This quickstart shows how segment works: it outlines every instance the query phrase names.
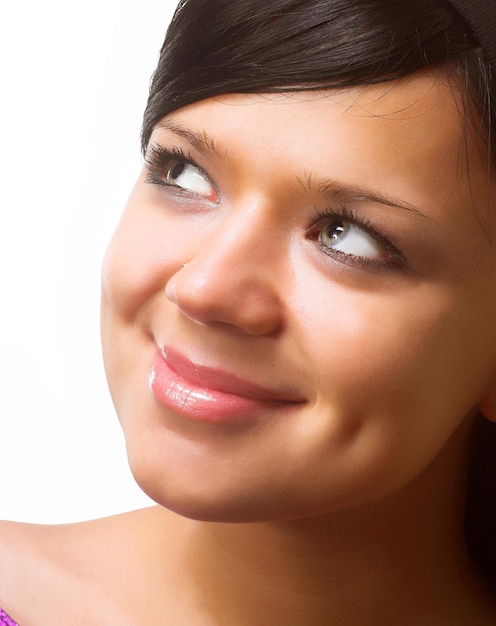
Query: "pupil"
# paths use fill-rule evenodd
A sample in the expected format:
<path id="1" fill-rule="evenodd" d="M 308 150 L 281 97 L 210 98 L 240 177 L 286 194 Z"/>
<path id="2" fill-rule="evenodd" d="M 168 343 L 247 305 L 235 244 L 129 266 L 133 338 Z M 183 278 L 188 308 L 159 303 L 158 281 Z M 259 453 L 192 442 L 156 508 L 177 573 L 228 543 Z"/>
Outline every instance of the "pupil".
<path id="1" fill-rule="evenodd" d="M 340 223 L 336 224 L 330 225 L 329 232 L 329 237 L 334 240 L 336 240 L 340 239 L 343 234 L 345 233 L 346 229 L 343 223 Z"/>
<path id="2" fill-rule="evenodd" d="M 179 177 L 183 172 L 185 168 L 185 164 L 183 163 L 177 163 L 169 170 L 168 179 L 168 180 L 172 181 Z"/>

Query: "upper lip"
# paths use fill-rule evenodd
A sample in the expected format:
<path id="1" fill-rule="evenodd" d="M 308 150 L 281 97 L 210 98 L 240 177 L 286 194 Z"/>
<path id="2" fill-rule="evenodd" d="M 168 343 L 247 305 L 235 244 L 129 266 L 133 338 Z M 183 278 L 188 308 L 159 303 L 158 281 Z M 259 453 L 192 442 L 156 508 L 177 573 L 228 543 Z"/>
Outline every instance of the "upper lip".
<path id="1" fill-rule="evenodd" d="M 196 386 L 212 390 L 263 401 L 291 403 L 301 403 L 305 401 L 303 397 L 290 388 L 270 389 L 253 382 L 241 379 L 234 374 L 215 368 L 195 363 L 174 349 L 168 346 L 159 348 L 162 356 L 170 368 L 187 381 Z"/>

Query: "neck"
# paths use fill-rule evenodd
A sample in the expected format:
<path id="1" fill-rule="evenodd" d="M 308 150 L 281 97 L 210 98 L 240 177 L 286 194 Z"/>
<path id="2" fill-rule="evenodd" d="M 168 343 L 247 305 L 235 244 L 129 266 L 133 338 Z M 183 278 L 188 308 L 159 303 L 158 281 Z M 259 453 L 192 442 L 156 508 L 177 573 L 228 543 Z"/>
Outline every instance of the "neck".
<path id="1" fill-rule="evenodd" d="M 464 488 L 468 436 L 456 437 L 429 468 L 411 484 L 383 500 L 323 517 L 285 522 L 249 524 L 230 524 L 183 521 L 184 550 L 188 553 L 189 575 L 195 578 L 202 596 L 196 599 L 217 617 L 215 623 L 247 625 L 257 623 L 313 625 L 334 623 L 350 625 L 391 624 L 454 623 L 463 612 L 472 616 L 484 593 L 465 551 L 463 533 Z"/>

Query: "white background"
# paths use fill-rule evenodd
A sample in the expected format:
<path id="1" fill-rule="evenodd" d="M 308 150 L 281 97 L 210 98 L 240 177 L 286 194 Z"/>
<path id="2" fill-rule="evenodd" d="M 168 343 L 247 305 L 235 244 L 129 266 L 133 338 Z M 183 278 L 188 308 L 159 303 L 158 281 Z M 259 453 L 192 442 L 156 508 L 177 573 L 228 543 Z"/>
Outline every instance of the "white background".
<path id="1" fill-rule="evenodd" d="M 123 438 L 105 384 L 99 344 L 99 273 L 104 250 L 141 164 L 139 132 L 149 81 L 176 0 L 86 0 L 83 4 L 61 0 L 21 0 L 4 4 L 0 14 L 0 452 L 0 518 L 53 523 L 93 518 L 145 505 L 149 502 L 134 484 L 126 463 Z"/>

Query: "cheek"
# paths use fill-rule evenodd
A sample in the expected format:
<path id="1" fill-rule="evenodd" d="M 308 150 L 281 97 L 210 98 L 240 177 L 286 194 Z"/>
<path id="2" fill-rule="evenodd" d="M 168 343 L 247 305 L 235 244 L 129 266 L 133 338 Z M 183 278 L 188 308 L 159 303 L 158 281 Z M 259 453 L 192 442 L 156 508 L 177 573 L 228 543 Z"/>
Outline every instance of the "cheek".
<path id="1" fill-rule="evenodd" d="M 309 291 L 306 298 L 308 309 L 303 308 L 299 323 L 300 345 L 304 346 L 304 359 L 313 377 L 314 393 L 311 418 L 298 425 L 298 447 L 307 450 L 300 458 L 319 459 L 322 476 L 340 476 L 335 493 L 342 493 L 340 482 L 344 484 L 347 497 L 356 498 L 381 496 L 409 482 L 431 464 L 467 417 L 478 400 L 477 383 L 480 373 L 467 378 L 466 351 L 460 336 L 460 321 L 452 312 L 455 308 L 453 291 L 421 286 L 409 292 L 388 296 L 342 289 L 328 284 L 327 307 L 321 296 L 318 308 Z M 454 387 L 453 380 L 462 381 Z M 328 488 L 333 479 L 328 477 Z"/>
<path id="2" fill-rule="evenodd" d="M 170 247 L 167 251 L 162 244 L 161 228 L 157 224 L 157 220 L 149 211 L 141 210 L 143 204 L 140 200 L 138 191 L 134 190 L 109 245 L 104 259 L 102 272 L 101 313 L 101 330 L 104 364 L 111 393 L 115 402 L 120 405 L 123 397 L 127 398 L 129 382 L 134 375 L 137 361 L 140 357 L 139 343 L 144 338 L 139 330 L 139 316 L 145 314 L 153 300 L 154 294 L 162 293 L 169 273 L 173 271 L 174 263 L 174 250 Z"/>
<path id="3" fill-rule="evenodd" d="M 108 311 L 126 321 L 132 322 L 143 304 L 155 294 L 162 291 L 171 275 L 179 269 L 185 257 L 185 238 L 181 225 L 170 219 L 166 220 L 165 212 L 158 207 L 147 206 L 145 199 L 140 198 L 140 190 L 134 190 L 114 235 L 110 243 L 103 263 L 102 280 L 102 300 L 103 314 Z"/>
<path id="4" fill-rule="evenodd" d="M 332 406 L 331 420 L 338 436 L 347 436 L 351 433 L 374 433 L 379 447 L 395 441 L 411 447 L 425 439 L 426 448 L 440 446 L 478 402 L 480 372 L 472 376 L 467 370 L 467 354 L 459 317 L 453 313 L 458 307 L 455 289 L 426 285 L 417 285 L 399 292 L 377 293 L 346 289 L 333 284 L 328 286 L 328 295 L 317 308 L 314 296 L 308 293 L 300 321 L 299 332 L 306 337 L 299 342 L 305 349 L 304 359 L 311 364 L 315 382 L 315 402 L 327 417 Z M 462 381 L 454 387 L 453 380 Z"/>

